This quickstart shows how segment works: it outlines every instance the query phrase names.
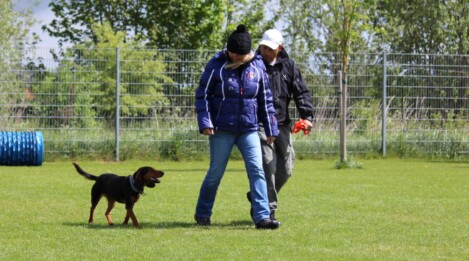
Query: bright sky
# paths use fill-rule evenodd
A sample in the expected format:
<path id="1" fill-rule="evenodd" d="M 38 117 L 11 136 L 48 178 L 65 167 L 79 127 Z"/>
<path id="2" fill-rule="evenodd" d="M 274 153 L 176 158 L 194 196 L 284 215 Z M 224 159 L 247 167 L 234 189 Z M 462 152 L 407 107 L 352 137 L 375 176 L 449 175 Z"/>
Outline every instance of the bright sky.
<path id="1" fill-rule="evenodd" d="M 33 1 L 29 0 L 13 0 L 15 5 L 15 9 L 20 10 L 25 8 L 32 7 L 33 12 L 34 16 L 38 21 L 36 25 L 30 30 L 38 35 L 42 41 L 38 44 L 39 47 L 43 47 L 58 48 L 58 42 L 56 38 L 52 38 L 46 33 L 41 30 L 42 25 L 47 24 L 51 22 L 54 16 L 53 12 L 52 12 L 48 6 L 50 0 L 37 0 Z M 33 2 L 37 2 L 36 6 Z"/>

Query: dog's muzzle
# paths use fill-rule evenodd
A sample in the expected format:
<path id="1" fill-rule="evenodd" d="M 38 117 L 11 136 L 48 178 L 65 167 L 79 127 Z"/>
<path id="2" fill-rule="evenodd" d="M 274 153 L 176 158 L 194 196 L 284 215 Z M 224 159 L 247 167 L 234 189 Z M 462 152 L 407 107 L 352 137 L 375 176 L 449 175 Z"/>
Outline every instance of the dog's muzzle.
<path id="1" fill-rule="evenodd" d="M 159 179 L 155 178 L 150 178 L 149 182 L 147 182 L 146 186 L 150 188 L 154 188 L 156 185 L 156 183 L 160 183 L 161 181 Z"/>
<path id="2" fill-rule="evenodd" d="M 150 181 L 153 183 L 160 183 L 161 181 L 157 178 L 150 178 Z"/>
<path id="3" fill-rule="evenodd" d="M 151 188 L 155 187 L 156 184 L 161 182 L 159 178 L 163 177 L 164 176 L 164 172 L 159 172 L 158 170 L 157 175 L 152 175 L 149 179 L 146 184 L 146 186 Z"/>

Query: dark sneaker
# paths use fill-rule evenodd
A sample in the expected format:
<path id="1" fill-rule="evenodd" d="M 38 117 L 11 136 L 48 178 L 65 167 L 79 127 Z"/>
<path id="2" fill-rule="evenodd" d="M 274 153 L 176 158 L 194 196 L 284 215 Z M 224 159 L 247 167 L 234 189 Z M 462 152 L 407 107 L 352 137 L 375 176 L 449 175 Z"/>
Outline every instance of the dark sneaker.
<path id="1" fill-rule="evenodd" d="M 199 217 L 196 215 L 194 215 L 194 218 L 197 223 L 197 225 L 202 226 L 209 226 L 211 225 L 211 221 L 209 217 Z"/>
<path id="2" fill-rule="evenodd" d="M 275 229 L 279 228 L 280 224 L 278 221 L 269 219 L 263 219 L 263 220 L 257 223 L 256 224 L 256 229 Z"/>

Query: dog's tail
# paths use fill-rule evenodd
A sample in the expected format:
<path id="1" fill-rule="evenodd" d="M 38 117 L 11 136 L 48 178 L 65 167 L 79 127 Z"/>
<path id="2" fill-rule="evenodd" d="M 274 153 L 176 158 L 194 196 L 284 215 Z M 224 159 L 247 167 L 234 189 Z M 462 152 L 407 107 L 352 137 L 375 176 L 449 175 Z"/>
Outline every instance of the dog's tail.
<path id="1" fill-rule="evenodd" d="M 90 180 L 97 180 L 98 177 L 88 173 L 83 170 L 78 164 L 74 163 L 73 164 L 75 167 L 78 173 L 85 177 L 86 178 Z"/>

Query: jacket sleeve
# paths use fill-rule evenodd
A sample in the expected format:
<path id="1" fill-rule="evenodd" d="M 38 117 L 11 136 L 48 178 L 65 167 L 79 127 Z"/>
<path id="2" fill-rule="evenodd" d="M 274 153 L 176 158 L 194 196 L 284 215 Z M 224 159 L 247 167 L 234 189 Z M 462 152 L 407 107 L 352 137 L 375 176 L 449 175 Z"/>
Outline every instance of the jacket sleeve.
<path id="1" fill-rule="evenodd" d="M 293 84 L 292 88 L 293 98 L 301 119 L 305 119 L 311 121 L 312 121 L 314 117 L 313 112 L 313 108 L 311 96 L 306 84 L 303 79 L 301 73 L 292 60 L 293 79 Z"/>
<path id="2" fill-rule="evenodd" d="M 203 129 L 214 128 L 211 117 L 211 112 L 213 96 L 213 89 L 215 84 L 213 81 L 213 75 L 215 71 L 213 58 L 206 66 L 202 75 L 199 82 L 199 85 L 196 91 L 195 96 L 196 100 L 195 104 L 199 129 L 199 132 L 202 133 Z"/>
<path id="3" fill-rule="evenodd" d="M 279 133 L 275 113 L 272 94 L 269 86 L 267 73 L 265 68 L 262 63 L 262 65 L 259 72 L 261 76 L 260 85 L 258 99 L 258 103 L 259 108 L 258 113 L 259 113 L 258 118 L 261 119 L 263 124 L 265 133 L 268 138 L 272 136 L 276 137 Z"/>

